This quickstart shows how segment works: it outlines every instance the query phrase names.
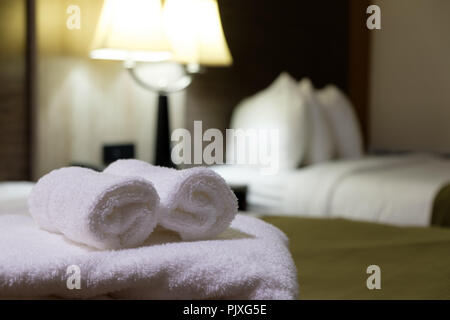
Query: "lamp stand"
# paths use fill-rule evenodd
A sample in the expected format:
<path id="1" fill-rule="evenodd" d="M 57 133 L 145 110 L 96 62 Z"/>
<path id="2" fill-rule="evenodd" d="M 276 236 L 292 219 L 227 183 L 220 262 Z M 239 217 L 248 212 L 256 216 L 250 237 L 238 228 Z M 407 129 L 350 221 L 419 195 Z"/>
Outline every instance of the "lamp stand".
<path id="1" fill-rule="evenodd" d="M 170 132 L 169 121 L 168 98 L 167 94 L 163 92 L 158 92 L 158 103 L 157 130 L 155 162 L 155 165 L 174 168 L 175 166 L 171 159 Z"/>
<path id="2" fill-rule="evenodd" d="M 135 63 L 132 61 L 126 61 L 125 66 L 134 80 L 142 87 L 148 90 L 158 93 L 158 107 L 156 141 L 155 156 L 155 160 L 154 164 L 161 166 L 175 168 L 175 166 L 171 159 L 170 130 L 168 103 L 168 94 L 171 93 L 183 90 L 191 83 L 192 77 L 187 72 L 174 82 L 163 86 L 154 86 L 145 82 L 139 78 L 135 71 Z"/>

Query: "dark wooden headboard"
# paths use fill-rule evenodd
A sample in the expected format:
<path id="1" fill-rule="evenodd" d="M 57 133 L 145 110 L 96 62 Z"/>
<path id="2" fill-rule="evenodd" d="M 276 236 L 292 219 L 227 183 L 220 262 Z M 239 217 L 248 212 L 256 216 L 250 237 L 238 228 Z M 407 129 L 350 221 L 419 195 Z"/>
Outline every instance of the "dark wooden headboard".
<path id="1" fill-rule="evenodd" d="M 5 0 L 0 2 L 0 39 L 2 39 L 2 47 L 0 51 L 0 180 L 27 180 L 31 178 L 31 112 L 33 100 L 33 89 L 32 82 L 34 66 L 33 60 L 35 55 L 34 50 L 34 31 L 32 27 L 34 18 L 34 0 Z"/>
<path id="2" fill-rule="evenodd" d="M 280 72 L 285 70 L 298 79 L 308 76 L 318 88 L 330 83 L 336 84 L 348 94 L 354 105 L 361 122 L 365 137 L 367 137 L 367 79 L 368 57 L 368 33 L 365 25 L 367 2 L 363 0 L 316 0 L 312 1 L 300 0 L 281 1 L 265 0 L 218 0 L 223 27 L 235 63 L 230 68 L 208 68 L 205 73 L 197 75 L 187 93 L 187 128 L 192 130 L 193 120 L 202 120 L 204 128 L 218 128 L 223 130 L 228 127 L 232 111 L 240 100 L 268 86 Z"/>

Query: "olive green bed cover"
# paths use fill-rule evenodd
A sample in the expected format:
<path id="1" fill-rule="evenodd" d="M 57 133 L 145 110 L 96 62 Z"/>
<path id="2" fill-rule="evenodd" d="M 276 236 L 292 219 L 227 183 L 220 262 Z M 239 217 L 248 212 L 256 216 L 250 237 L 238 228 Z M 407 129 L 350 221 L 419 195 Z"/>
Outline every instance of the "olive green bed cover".
<path id="1" fill-rule="evenodd" d="M 300 291 L 299 299 L 450 299 L 450 228 L 434 227 L 398 227 L 339 219 L 323 219 L 271 216 L 266 216 L 264 220 L 276 226 L 286 233 L 290 241 L 290 250 L 297 266 Z M 380 267 L 380 289 L 368 289 L 367 280 L 373 273 L 367 274 L 367 268 L 373 264 Z"/>

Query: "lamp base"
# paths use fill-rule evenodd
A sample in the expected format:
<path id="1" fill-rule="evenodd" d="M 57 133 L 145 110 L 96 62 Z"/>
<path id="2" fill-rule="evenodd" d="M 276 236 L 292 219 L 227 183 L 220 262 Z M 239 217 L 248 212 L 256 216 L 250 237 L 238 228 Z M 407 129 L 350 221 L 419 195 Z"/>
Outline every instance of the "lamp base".
<path id="1" fill-rule="evenodd" d="M 155 165 L 167 167 L 175 168 L 175 166 L 171 159 L 170 134 L 169 124 L 168 103 L 168 98 L 166 94 L 159 93 L 158 100 L 158 108 L 157 127 L 157 131 L 155 155 Z"/>

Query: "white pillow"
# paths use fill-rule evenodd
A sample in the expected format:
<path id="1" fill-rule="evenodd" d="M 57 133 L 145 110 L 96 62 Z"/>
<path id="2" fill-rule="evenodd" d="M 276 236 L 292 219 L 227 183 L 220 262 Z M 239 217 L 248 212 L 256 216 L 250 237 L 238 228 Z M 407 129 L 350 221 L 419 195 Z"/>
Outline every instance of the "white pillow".
<path id="1" fill-rule="evenodd" d="M 302 160 L 306 146 L 307 123 L 305 103 L 298 89 L 298 82 L 287 73 L 283 71 L 269 87 L 252 96 L 245 99 L 237 106 L 232 115 L 231 124 L 231 129 L 277 129 L 279 133 L 279 137 L 278 160 L 280 169 L 290 169 L 297 168 Z M 232 163 L 237 155 L 233 151 L 242 154 L 243 152 L 254 155 L 258 152 L 258 148 L 270 142 L 262 140 L 256 145 L 254 144 L 248 145 L 243 149 L 234 149 L 227 138 L 227 163 Z"/>
<path id="2" fill-rule="evenodd" d="M 360 126 L 351 103 L 343 93 L 334 85 L 329 85 L 324 88 L 316 91 L 316 97 L 323 107 L 324 110 L 335 140 L 337 155 L 339 159 L 351 159 L 363 157 L 363 146 Z"/>
<path id="3" fill-rule="evenodd" d="M 308 118 L 310 122 L 308 137 L 309 137 L 308 142 L 307 151 L 305 155 L 304 164 L 307 165 L 328 161 L 334 157 L 335 153 L 335 146 L 333 136 L 328 123 L 325 113 L 322 106 L 316 97 L 315 90 L 309 78 L 303 78 L 299 83 L 300 92 L 302 93 L 306 102 L 308 109 Z"/>

